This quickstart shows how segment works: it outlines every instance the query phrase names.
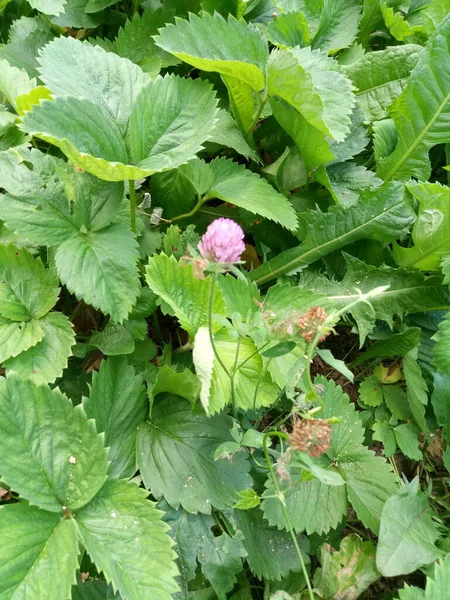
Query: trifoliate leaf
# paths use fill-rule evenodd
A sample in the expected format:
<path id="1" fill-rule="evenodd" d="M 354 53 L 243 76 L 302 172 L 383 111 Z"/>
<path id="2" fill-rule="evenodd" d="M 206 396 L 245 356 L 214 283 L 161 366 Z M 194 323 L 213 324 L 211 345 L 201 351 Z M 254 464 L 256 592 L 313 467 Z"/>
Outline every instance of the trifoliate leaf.
<path id="1" fill-rule="evenodd" d="M 36 259 L 26 250 L 12 245 L 6 246 L 0 245 L 0 315 L 11 321 L 29 321 L 42 317 L 50 311 L 57 301 L 59 290 L 53 277 L 49 271 L 45 269 L 40 259 Z"/>
<path id="2" fill-rule="evenodd" d="M 156 44 L 161 48 L 173 54 L 178 58 L 204 71 L 214 71 L 226 76 L 230 76 L 249 84 L 255 91 L 261 91 L 265 84 L 265 67 L 268 56 L 268 50 L 267 45 L 257 29 L 231 16 L 226 20 L 216 13 L 213 17 L 204 11 L 201 18 L 190 13 L 189 20 L 176 19 L 176 25 L 169 24 L 159 31 L 159 35 L 155 37 Z M 211 44 L 213 38 L 215 43 Z"/>
<path id="3" fill-rule="evenodd" d="M 146 271 L 146 277 L 149 287 L 166 303 L 171 307 L 181 326 L 193 337 L 199 328 L 208 324 L 208 306 L 212 280 L 210 276 L 202 280 L 195 277 L 192 265 L 178 263 L 173 256 L 169 257 L 161 253 L 150 258 Z M 225 315 L 225 307 L 223 298 L 218 287 L 214 291 L 213 314 Z M 218 330 L 218 324 L 214 324 L 213 329 Z"/>
<path id="4" fill-rule="evenodd" d="M 394 152 L 377 160 L 379 175 L 385 180 L 406 180 L 413 178 L 423 181 L 428 180 L 431 170 L 428 154 L 433 145 L 447 142 L 447 132 L 450 115 L 450 82 L 447 70 L 441 67 L 449 61 L 449 50 L 447 42 L 450 29 L 450 17 L 447 15 L 436 32 L 430 39 L 416 66 L 412 72 L 404 91 L 390 107 L 389 114 L 395 122 L 398 140 Z"/>
<path id="5" fill-rule="evenodd" d="M 171 600 L 172 596 L 178 589 L 175 579 L 177 571 L 172 543 L 167 533 L 168 526 L 161 520 L 162 514 L 147 497 L 148 493 L 133 483 L 109 478 L 98 494 L 76 516 L 81 541 L 98 568 L 120 593 L 122 597 L 128 600 L 141 600 L 146 597 L 164 600 Z"/>
<path id="6" fill-rule="evenodd" d="M 58 600 L 71 597 L 71 587 L 75 582 L 75 572 L 78 565 L 78 548 L 76 524 L 72 519 L 61 519 L 60 515 L 41 510 L 24 502 L 0 506 L 0 523 L 3 539 L 0 549 L 0 597 L 5 600 L 20 598 Z"/>
<path id="7" fill-rule="evenodd" d="M 0 378 L 0 419 L 2 434 L 0 441 L 0 470 L 4 482 L 33 504 L 52 512 L 59 512 L 66 509 L 75 510 L 86 504 L 98 491 L 106 479 L 108 464 L 102 436 L 97 435 L 94 422 L 88 420 L 81 406 L 73 408 L 71 402 L 57 390 L 51 390 L 46 386 L 38 387 L 30 381 L 24 381 L 16 377 Z"/>
<path id="8" fill-rule="evenodd" d="M 24 379 L 30 379 L 37 384 L 52 383 L 56 378 L 61 376 L 71 354 L 71 349 L 75 342 L 75 337 L 72 325 L 66 316 L 58 312 L 51 312 L 38 321 L 44 335 L 42 340 L 16 356 L 4 361 L 7 376 L 14 374 Z"/>
<path id="9" fill-rule="evenodd" d="M 251 482 L 248 472 L 250 467 L 246 451 L 237 452 L 231 459 L 223 458 L 217 461 L 213 460 L 215 450 L 222 443 L 233 440 L 230 431 L 232 423 L 230 418 L 224 415 L 209 417 L 191 414 L 191 403 L 176 396 L 166 396 L 153 407 L 150 423 L 139 429 L 137 447 L 137 461 L 145 484 L 156 498 L 163 496 L 169 504 L 175 508 L 181 505 L 190 512 L 210 513 L 212 506 L 221 509 L 232 506 L 238 499 L 238 492 L 249 487 Z"/>
<path id="10" fill-rule="evenodd" d="M 260 504 L 260 498 L 254 490 L 250 488 L 242 491 L 238 494 L 240 499 L 236 503 L 233 507 L 234 509 L 245 510 L 249 510 L 259 506 Z"/>
<path id="11" fill-rule="evenodd" d="M 272 579 L 279 580 L 291 571 L 296 571 L 300 569 L 299 560 L 289 532 L 279 530 L 269 526 L 262 512 L 258 507 L 247 511 L 237 510 L 233 513 L 238 527 L 244 536 L 243 543 L 248 555 L 246 559 L 253 573 L 260 579 Z M 304 536 L 298 536 L 298 540 L 305 562 L 310 562 L 307 553 L 308 545 L 307 540 Z"/>
<path id="12" fill-rule="evenodd" d="M 418 491 L 418 479 L 400 489 L 397 494 L 388 499 L 383 509 L 376 557 L 377 567 L 381 574 L 388 577 L 411 573 L 421 566 L 429 564 L 438 558 L 442 554 L 435 544 L 439 535 L 430 510 L 428 495 Z"/>
<path id="13" fill-rule="evenodd" d="M 393 183 L 377 190 L 362 192 L 359 204 L 347 209 L 335 206 L 326 213 L 317 210 L 302 214 L 300 229 L 303 241 L 301 245 L 285 251 L 252 272 L 249 277 L 259 285 L 277 278 L 284 274 L 295 272 L 328 254 L 360 239 L 373 239 L 389 242 L 405 236 L 415 218 L 411 209 L 405 202 L 404 188 L 401 184 Z"/>
<path id="14" fill-rule="evenodd" d="M 383 504 L 396 489 L 396 478 L 389 464 L 363 445 L 364 430 L 354 406 L 340 387 L 320 376 L 315 382 L 323 388 L 324 410 L 321 418 L 339 417 L 341 422 L 333 425 L 330 448 L 322 458 L 321 466 L 331 471 L 340 473 L 347 485 L 337 487 L 325 485 L 317 479 L 298 481 L 294 483 L 279 482 L 285 494 L 286 506 L 291 520 L 296 531 L 324 533 L 337 526 L 347 510 L 347 496 L 358 516 L 365 526 L 377 533 Z M 273 493 L 273 484 L 267 483 L 268 490 L 264 493 L 262 506 L 264 513 L 270 524 L 282 528 L 287 528 L 278 498 L 269 498 Z"/>
<path id="15" fill-rule="evenodd" d="M 230 160 L 222 158 L 214 161 L 210 164 L 214 177 L 214 181 L 206 195 L 207 199 L 217 198 L 245 209 L 254 214 L 260 215 L 281 224 L 288 229 L 293 230 L 297 229 L 297 218 L 292 204 L 281 194 L 276 191 L 268 182 L 244 167 Z"/>
<path id="16" fill-rule="evenodd" d="M 80 234 L 65 241 L 56 251 L 56 267 L 62 283 L 73 293 L 81 299 L 108 314 L 115 321 L 122 322 L 129 314 L 135 302 L 139 292 L 139 285 L 137 261 L 138 257 L 137 244 L 130 229 L 121 223 L 116 223 L 95 232 L 90 231 L 85 235 Z M 116 252 L 119 247 L 121 252 Z"/>
<path id="17" fill-rule="evenodd" d="M 135 449 L 137 430 L 138 426 L 144 422 L 147 412 L 148 402 L 143 385 L 142 376 L 136 375 L 134 367 L 127 364 L 126 358 L 122 356 L 103 360 L 99 371 L 93 373 L 91 392 L 89 398 L 84 400 L 83 404 L 87 417 L 95 420 L 97 431 L 105 434 L 105 446 L 109 448 L 109 459 L 111 463 L 109 470 L 110 476 L 125 477 L 131 477 L 136 472 L 136 460 Z"/>

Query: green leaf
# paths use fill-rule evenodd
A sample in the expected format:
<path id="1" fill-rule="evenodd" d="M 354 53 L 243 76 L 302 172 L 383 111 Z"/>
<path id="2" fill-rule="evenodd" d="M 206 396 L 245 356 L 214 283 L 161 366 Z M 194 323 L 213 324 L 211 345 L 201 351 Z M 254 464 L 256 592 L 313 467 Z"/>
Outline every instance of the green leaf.
<path id="1" fill-rule="evenodd" d="M 159 367 L 152 393 L 155 396 L 160 393 L 166 392 L 172 394 L 177 394 L 189 400 L 193 406 L 198 398 L 200 393 L 201 385 L 200 379 L 188 369 L 178 372 L 168 366 L 164 366 Z"/>
<path id="2" fill-rule="evenodd" d="M 147 498 L 148 493 L 133 483 L 113 479 L 109 479 L 92 501 L 77 514 L 77 523 L 81 541 L 98 568 L 120 593 L 122 597 L 128 600 L 141 600 L 146 597 L 164 600 L 171 600 L 172 596 L 178 589 L 174 579 L 177 573 L 171 541 L 167 533 L 168 526 L 161 520 L 162 513 Z"/>
<path id="3" fill-rule="evenodd" d="M 0 419 L 2 434 L 0 441 L 0 471 L 4 482 L 33 504 L 52 512 L 60 512 L 64 509 L 76 510 L 84 505 L 96 494 L 106 479 L 108 467 L 102 436 L 97 435 L 94 422 L 88 421 L 81 405 L 73 409 L 71 402 L 57 390 L 51 390 L 46 386 L 38 387 L 31 382 L 14 377 L 0 379 Z"/>
<path id="4" fill-rule="evenodd" d="M 31 0 L 29 1 L 31 8 L 35 9 L 44 14 L 57 16 L 64 12 L 64 8 L 67 0 Z"/>
<path id="5" fill-rule="evenodd" d="M 291 50 L 274 51 L 271 55 L 268 67 L 268 92 L 270 96 L 283 99 L 300 113 L 310 125 L 339 142 L 344 140 L 350 129 L 350 114 L 355 101 L 350 82 L 340 69 L 336 62 L 329 58 L 326 53 L 308 48 L 295 48 Z M 293 79 L 298 79 L 297 84 L 292 88 Z"/>
<path id="6" fill-rule="evenodd" d="M 295 342 L 291 342 L 281 342 L 269 348 L 263 352 L 261 352 L 261 356 L 268 358 L 275 358 L 283 356 L 291 352 L 296 346 Z"/>
<path id="7" fill-rule="evenodd" d="M 411 351 L 403 357 L 403 371 L 407 386 L 407 397 L 412 415 L 421 432 L 428 432 L 428 427 L 425 420 L 425 407 L 428 402 L 428 388 L 422 374 L 421 368 L 417 362 L 417 349 Z"/>
<path id="8" fill-rule="evenodd" d="M 245 554 L 240 535 L 231 536 L 224 532 L 217 536 L 212 530 L 215 524 L 214 519 L 208 515 L 196 515 L 190 514 L 182 509 L 178 511 L 171 509 L 163 501 L 162 506 L 165 510 L 164 518 L 172 527 L 171 535 L 176 543 L 183 586 L 187 590 L 187 582 L 195 577 L 196 558 L 200 564 L 203 574 L 211 583 L 220 600 L 225 600 L 227 592 L 233 588 L 236 582 L 235 575 L 242 570 L 242 558 Z"/>
<path id="9" fill-rule="evenodd" d="M 291 571 L 296 571 L 300 569 L 298 557 L 289 533 L 270 527 L 259 508 L 244 511 L 236 509 L 233 514 L 238 528 L 244 535 L 243 543 L 248 555 L 246 559 L 254 575 L 260 579 L 278 580 L 285 576 Z M 309 558 L 306 552 L 308 545 L 305 536 L 298 536 L 298 540 L 305 562 L 309 562 Z"/>
<path id="10" fill-rule="evenodd" d="M 421 53 L 418 63 L 411 74 L 405 89 L 390 108 L 389 113 L 396 125 L 398 139 L 396 147 L 393 153 L 377 160 L 379 176 L 388 181 L 392 179 L 407 180 L 413 177 L 426 182 L 431 172 L 428 156 L 429 150 L 437 144 L 447 142 L 450 116 L 450 76 L 448 70 L 442 68 L 450 59 L 447 41 L 450 29 L 450 17 L 447 17 L 427 44 L 425 51 Z"/>
<path id="11" fill-rule="evenodd" d="M 423 47 L 412 44 L 404 45 L 392 46 L 384 50 L 367 53 L 361 58 L 344 69 L 344 71 L 357 89 L 355 93 L 358 104 L 363 112 L 366 120 L 372 122 L 386 117 L 388 108 L 404 90 L 411 72 L 415 68 Z"/>
<path id="12" fill-rule="evenodd" d="M 230 430 L 232 425 L 231 419 L 224 415 L 209 417 L 191 414 L 191 403 L 175 396 L 167 396 L 153 407 L 150 423 L 138 431 L 137 454 L 138 465 L 145 484 L 156 498 L 163 496 L 170 505 L 177 509 L 181 505 L 190 512 L 210 513 L 212 506 L 221 509 L 232 506 L 236 502 L 238 492 L 249 487 L 251 480 L 248 474 L 250 466 L 247 460 L 247 453 L 243 451 L 233 455 L 231 459 L 223 458 L 217 461 L 213 460 L 215 450 L 222 443 L 233 440 Z"/>
<path id="13" fill-rule="evenodd" d="M 450 350 L 449 346 L 450 336 L 450 313 L 447 313 L 446 317 L 439 323 L 438 332 L 432 337 L 436 342 L 433 348 L 433 364 L 439 373 L 450 373 Z"/>
<path id="14" fill-rule="evenodd" d="M 39 70 L 42 81 L 53 93 L 55 97 L 64 97 L 71 96 L 80 99 L 87 99 L 100 106 L 106 111 L 124 135 L 135 101 L 141 90 L 148 82 L 148 77 L 139 67 L 128 60 L 85 41 L 80 41 L 71 37 L 59 37 L 45 47 L 41 53 L 39 60 L 40 66 Z"/>
<path id="15" fill-rule="evenodd" d="M 373 439 L 381 442 L 384 448 L 383 455 L 387 457 L 391 457 L 396 453 L 397 445 L 396 438 L 392 429 L 387 421 L 377 421 L 372 425 L 373 435 Z"/>
<path id="16" fill-rule="evenodd" d="M 214 71 L 226 76 L 230 76 L 244 82 L 257 91 L 261 91 L 265 84 L 264 72 L 268 56 L 268 50 L 267 45 L 256 28 L 231 16 L 226 20 L 218 14 L 212 16 L 205 12 L 200 17 L 190 14 L 188 20 L 176 19 L 176 25 L 170 24 L 159 31 L 159 35 L 155 37 L 156 44 L 161 48 L 173 54 L 178 58 L 204 71 Z M 211 44 L 213 38 L 215 43 Z"/>
<path id="17" fill-rule="evenodd" d="M 202 144 L 209 138 L 215 122 L 217 101 L 211 85 L 207 82 L 200 79 L 195 80 L 173 76 L 166 76 L 152 81 L 143 89 L 135 103 L 129 122 L 130 152 L 133 161 L 148 174 L 162 171 L 177 167 L 195 157 L 196 153 L 203 149 Z"/>
<path id="18" fill-rule="evenodd" d="M 91 231 L 84 235 L 80 234 L 65 241 L 56 251 L 56 267 L 62 283 L 79 298 L 110 315 L 114 321 L 122 322 L 129 314 L 135 302 L 139 292 L 139 284 L 137 262 L 138 257 L 137 244 L 130 229 L 121 223 L 116 223 L 96 232 Z M 85 277 L 85 273 L 89 273 L 89 277 Z M 116 252 L 119 247 L 121 252 Z"/>
<path id="19" fill-rule="evenodd" d="M 330 447 L 320 464 L 330 471 L 337 471 L 346 482 L 345 486 L 336 487 L 325 485 L 318 480 L 301 480 L 293 483 L 279 482 L 284 492 L 289 517 L 296 531 L 324 533 L 337 526 L 347 511 L 347 495 L 360 521 L 374 532 L 378 531 L 382 507 L 387 499 L 396 489 L 396 478 L 388 463 L 363 446 L 364 428 L 352 403 L 340 387 L 320 376 L 314 381 L 323 388 L 324 410 L 321 414 L 323 418 L 337 417 L 341 419 L 340 423 L 333 425 Z M 267 483 L 268 490 L 264 493 L 262 506 L 265 516 L 271 525 L 280 528 L 287 528 L 278 498 L 269 498 L 273 493 L 272 483 Z"/>
<path id="20" fill-rule="evenodd" d="M 414 218 L 411 208 L 406 204 L 403 186 L 395 182 L 377 190 L 362 192 L 359 205 L 345 209 L 337 206 L 330 208 L 327 214 L 317 210 L 302 214 L 303 225 L 300 229 L 304 241 L 301 245 L 283 252 L 251 273 L 249 277 L 259 285 L 277 278 L 284 274 L 294 272 L 312 263 L 328 254 L 360 239 L 373 239 L 389 242 L 402 237 L 406 234 Z"/>
<path id="21" fill-rule="evenodd" d="M 117 323 L 108 322 L 103 331 L 93 334 L 89 341 L 89 345 L 95 346 L 104 354 L 108 356 L 114 356 L 130 354 L 134 352 L 135 348 L 135 341 L 132 335 L 124 325 Z"/>
<path id="22" fill-rule="evenodd" d="M 78 565 L 78 549 L 76 525 L 73 519 L 61 519 L 60 515 L 41 510 L 24 502 L 2 506 L 0 510 L 0 524 L 2 532 L 2 544 L 0 548 L 0 597 L 4 600 L 12 600 L 18 598 L 59 600 L 71 597 L 71 587 L 75 582 L 75 572 Z"/>
<path id="23" fill-rule="evenodd" d="M 55 304 L 58 298 L 59 290 L 53 277 L 49 271 L 45 269 L 40 259 L 36 259 L 26 250 L 12 245 L 6 246 L 0 245 L 0 315 L 11 321 L 29 321 L 43 317 Z"/>
<path id="24" fill-rule="evenodd" d="M 363 0 L 363 10 L 361 20 L 359 26 L 359 30 L 358 39 L 365 48 L 369 47 L 370 38 L 371 34 L 383 25 L 383 16 L 381 13 L 381 0 Z"/>
<path id="25" fill-rule="evenodd" d="M 243 491 L 239 492 L 239 499 L 233 507 L 234 509 L 247 510 L 252 509 L 260 505 L 260 499 L 257 493 L 253 489 L 243 490 Z"/>
<path id="26" fill-rule="evenodd" d="M 256 162 L 259 162 L 260 160 L 256 152 L 249 146 L 236 122 L 230 114 L 225 109 L 219 109 L 217 115 L 217 119 L 210 136 L 208 142 L 228 147 L 233 149 L 240 154 L 247 158 L 250 158 Z"/>
<path id="27" fill-rule="evenodd" d="M 43 339 L 44 335 L 43 329 L 39 320 L 34 320 L 26 322 L 12 322 L 5 320 L 0 320 L 0 363 L 4 362 L 8 358 L 16 356 L 34 346 Z"/>
<path id="28" fill-rule="evenodd" d="M 383 402 L 383 389 L 378 379 L 375 375 L 370 375 L 364 379 L 360 385 L 359 390 L 359 397 L 361 402 L 365 405 L 373 407 L 378 406 Z"/>
<path id="29" fill-rule="evenodd" d="M 370 306 L 365 303 L 359 303 L 351 308 L 351 313 L 355 319 L 359 330 L 361 346 L 367 335 L 373 330 L 376 320 L 384 320 L 392 329 L 396 315 L 402 320 L 406 314 L 418 312 L 440 310 L 446 309 L 450 304 L 450 297 L 440 277 L 426 277 L 416 269 L 396 269 L 387 266 L 377 267 L 365 263 L 349 255 L 344 255 L 347 268 L 343 281 L 330 280 L 322 276 L 311 274 L 304 275 L 303 285 L 314 292 L 327 295 L 327 301 L 317 302 L 325 305 L 328 300 L 337 310 L 348 306 L 357 299 L 360 289 L 364 294 L 382 285 L 390 287 L 370 299 Z"/>
<path id="30" fill-rule="evenodd" d="M 427 576 L 425 593 L 422 589 L 415 587 L 411 587 L 406 584 L 404 589 L 399 591 L 399 596 L 400 600 L 446 600 L 448 593 L 448 579 L 450 575 L 450 554 L 447 554 L 446 558 L 435 563 L 433 575 Z"/>
<path id="31" fill-rule="evenodd" d="M 236 405 L 245 410 L 250 410 L 254 407 L 269 406 L 276 400 L 279 389 L 272 381 L 270 374 L 264 367 L 263 359 L 257 351 L 257 347 L 251 339 L 246 337 L 241 337 L 239 341 L 230 338 L 226 330 L 219 330 L 214 339 L 216 351 L 228 372 L 227 374 L 213 353 L 207 329 L 203 328 L 198 331 L 195 340 L 193 357 L 198 376 L 202 382 L 201 401 L 206 413 L 211 415 L 223 409 L 232 399 L 231 381 L 228 373 L 232 372 L 235 365 L 243 367 L 236 370 L 234 377 L 234 392 Z"/>
<path id="32" fill-rule="evenodd" d="M 399 490 L 397 494 L 388 499 L 383 509 L 376 557 L 378 569 L 383 576 L 390 577 L 411 573 L 420 567 L 436 560 L 442 554 L 435 545 L 439 535 L 429 507 L 428 495 L 418 491 L 418 481 L 417 479 Z"/>
<path id="33" fill-rule="evenodd" d="M 82 581 L 80 577 L 78 577 L 78 585 L 72 588 L 72 600 L 122 600 L 119 594 L 114 594 L 112 587 L 102 580 L 89 579 L 86 581 Z"/>
<path id="34" fill-rule="evenodd" d="M 146 271 L 146 279 L 149 286 L 164 302 L 168 304 L 180 322 L 181 327 L 187 331 L 192 338 L 200 327 L 207 326 L 208 305 L 212 280 L 211 276 L 203 280 L 196 278 L 191 264 L 179 264 L 173 256 L 167 257 L 164 253 L 150 258 Z M 214 292 L 213 314 L 225 315 L 225 303 L 218 287 Z"/>
<path id="35" fill-rule="evenodd" d="M 109 448 L 109 458 L 110 462 L 109 475 L 119 477 L 132 477 L 136 470 L 136 461 L 135 446 L 138 426 L 142 424 L 147 414 L 148 402 L 143 385 L 142 376 L 136 375 L 134 367 L 128 365 L 125 357 L 111 357 L 107 361 L 103 360 L 99 371 L 93 373 L 92 386 L 89 398 L 84 400 L 83 405 L 87 418 L 95 420 L 97 431 L 105 434 L 105 446 Z"/>
<path id="36" fill-rule="evenodd" d="M 297 226 L 297 218 L 292 204 L 281 194 L 274 189 L 268 182 L 244 167 L 230 160 L 223 158 L 214 161 L 210 164 L 214 177 L 214 181 L 206 195 L 206 199 L 217 198 L 245 209 L 254 214 L 260 215 L 276 222 L 291 230 L 295 230 Z"/>
<path id="37" fill-rule="evenodd" d="M 363 354 L 358 357 L 354 364 L 359 365 L 374 358 L 391 358 L 397 356 L 403 356 L 411 350 L 419 345 L 421 333 L 420 327 L 410 327 L 399 333 L 391 334 L 386 338 L 375 341 Z"/>
<path id="38" fill-rule="evenodd" d="M 380 6 L 384 21 L 389 31 L 394 38 L 399 41 L 405 41 L 407 37 L 413 36 L 416 32 L 421 31 L 422 27 L 420 26 L 411 26 L 404 18 L 403 14 L 399 11 L 395 13 L 393 7 L 388 6 L 386 2 L 381 2 Z"/>
<path id="39" fill-rule="evenodd" d="M 30 78 L 25 70 L 16 68 L 15 66 L 11 66 L 7 60 L 0 59 L 0 101 L 5 103 L 5 101 L 15 109 L 17 97 L 30 92 L 36 85 L 36 81 Z"/>
<path id="40" fill-rule="evenodd" d="M 401 424 L 394 428 L 395 438 L 400 449 L 406 456 L 412 460 L 419 461 L 423 459 L 423 455 L 418 446 L 418 437 L 419 431 L 412 423 L 408 423 L 404 424 Z"/>
<path id="41" fill-rule="evenodd" d="M 394 245 L 394 256 L 397 263 L 402 266 L 414 266 L 425 271 L 432 270 L 439 270 L 442 254 L 450 252 L 450 243 L 449 239 L 450 229 L 450 218 L 448 212 L 448 204 L 450 200 L 450 188 L 436 183 L 422 183 L 424 184 L 408 185 L 408 189 L 419 203 L 418 215 L 412 233 L 412 240 L 414 244 L 409 247 L 403 247 L 397 244 Z"/>
<path id="42" fill-rule="evenodd" d="M 44 335 L 41 341 L 14 357 L 9 358 L 3 365 L 6 369 L 7 376 L 14 374 L 24 379 L 30 379 L 37 384 L 52 383 L 56 378 L 61 376 L 67 364 L 68 359 L 71 355 L 71 349 L 75 342 L 72 324 L 66 316 L 58 312 L 52 312 L 40 319 L 39 323 Z"/>
<path id="43" fill-rule="evenodd" d="M 357 598 L 373 583 L 380 577 L 375 562 L 375 548 L 371 541 L 363 542 L 358 535 L 352 534 L 347 536 L 341 541 L 339 551 L 335 550 L 331 545 L 324 544 L 321 549 L 320 559 L 322 567 L 315 572 L 314 579 L 314 587 L 323 598 Z"/>
<path id="44" fill-rule="evenodd" d="M 383 388 L 383 395 L 385 403 L 396 419 L 408 420 L 412 416 L 405 393 L 401 387 L 394 385 L 385 385 Z"/>
<path id="45" fill-rule="evenodd" d="M 311 44 L 313 48 L 319 48 L 332 52 L 350 46 L 356 38 L 358 31 L 358 25 L 361 13 L 361 8 L 358 0 L 324 0 L 324 3 L 318 27 L 312 40 Z"/>
<path id="46" fill-rule="evenodd" d="M 291 48 L 295 46 L 303 47 L 310 45 L 310 33 L 307 20 L 303 12 L 283 12 L 268 24 L 267 34 L 271 43 L 282 48 L 285 47 Z"/>
<path id="47" fill-rule="evenodd" d="M 447 401 L 448 391 L 450 383 L 450 374 L 446 373 L 441 374 L 439 373 L 434 373 L 433 390 L 431 400 L 438 425 L 442 427 L 442 435 L 444 439 L 448 441 L 450 437 L 450 405 Z"/>

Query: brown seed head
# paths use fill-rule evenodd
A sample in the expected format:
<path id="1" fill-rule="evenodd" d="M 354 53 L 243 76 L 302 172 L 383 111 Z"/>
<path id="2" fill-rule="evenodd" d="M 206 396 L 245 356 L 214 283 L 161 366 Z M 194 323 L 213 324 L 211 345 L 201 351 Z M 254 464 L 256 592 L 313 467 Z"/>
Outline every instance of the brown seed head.
<path id="1" fill-rule="evenodd" d="M 291 447 L 299 451 L 307 453 L 311 457 L 318 457 L 325 453 L 330 448 L 331 431 L 331 427 L 326 420 L 316 419 L 299 419 L 298 417 L 294 424 L 292 433 L 289 436 Z"/>
<path id="2" fill-rule="evenodd" d="M 311 308 L 300 317 L 297 323 L 301 336 L 306 342 L 311 343 L 318 331 L 320 326 L 324 323 L 327 317 L 327 314 L 323 308 L 319 306 L 316 306 Z M 327 337 L 328 333 L 319 338 L 319 342 L 323 341 Z"/>

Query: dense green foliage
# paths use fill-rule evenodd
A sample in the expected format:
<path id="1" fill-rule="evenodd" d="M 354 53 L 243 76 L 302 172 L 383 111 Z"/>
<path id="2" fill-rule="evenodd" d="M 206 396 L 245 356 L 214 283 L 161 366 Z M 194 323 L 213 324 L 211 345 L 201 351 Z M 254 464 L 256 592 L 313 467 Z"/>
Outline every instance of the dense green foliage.
<path id="1" fill-rule="evenodd" d="M 0 532 L 0 600 L 448 600 L 450 575 L 450 449 L 450 90 L 450 0 L 41 0 L 0 0 Z M 246 237 L 242 260 L 215 261 L 198 244 L 210 224 L 220 217 L 238 222 Z"/>

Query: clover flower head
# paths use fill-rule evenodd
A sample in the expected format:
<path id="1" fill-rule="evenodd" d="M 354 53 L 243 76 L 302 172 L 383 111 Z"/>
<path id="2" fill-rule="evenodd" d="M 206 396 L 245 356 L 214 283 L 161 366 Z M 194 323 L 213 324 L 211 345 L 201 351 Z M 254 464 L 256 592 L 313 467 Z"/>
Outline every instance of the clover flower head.
<path id="1" fill-rule="evenodd" d="M 218 218 L 209 225 L 198 246 L 201 256 L 210 262 L 229 264 L 239 262 L 245 249 L 244 239 L 244 233 L 241 227 L 235 221 L 225 218 Z"/>

